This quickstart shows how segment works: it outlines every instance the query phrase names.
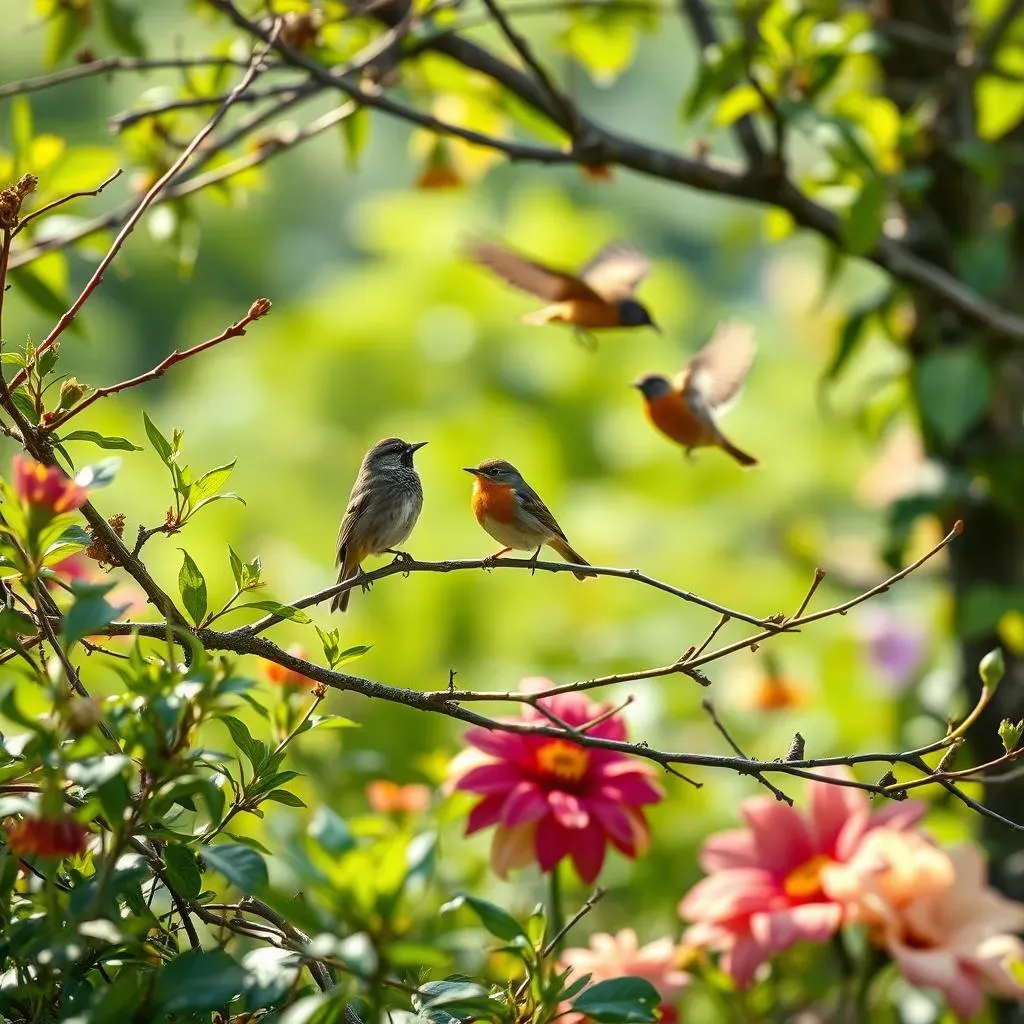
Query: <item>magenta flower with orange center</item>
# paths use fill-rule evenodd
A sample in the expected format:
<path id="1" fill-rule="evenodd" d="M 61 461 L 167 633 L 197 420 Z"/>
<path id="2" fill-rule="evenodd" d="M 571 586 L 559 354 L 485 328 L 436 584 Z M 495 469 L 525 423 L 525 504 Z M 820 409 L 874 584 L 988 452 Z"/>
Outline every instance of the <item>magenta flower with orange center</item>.
<path id="1" fill-rule="evenodd" d="M 48 520 L 59 514 L 75 510 L 83 505 L 88 499 L 87 491 L 65 475 L 58 467 L 45 466 L 25 456 L 17 455 L 14 459 L 14 491 L 31 513 Z"/>
<path id="2" fill-rule="evenodd" d="M 7 841 L 12 852 L 19 855 L 33 855 L 58 858 L 77 855 L 84 851 L 89 833 L 87 829 L 74 818 L 64 816 L 59 818 L 27 817 L 7 829 Z"/>
<path id="3" fill-rule="evenodd" d="M 463 752 L 452 764 L 452 787 L 482 796 L 468 817 L 467 835 L 494 826 L 491 860 L 495 873 L 504 878 L 509 870 L 536 861 L 543 872 L 551 872 L 563 858 L 570 858 L 583 882 L 592 882 L 602 869 L 608 841 L 629 858 L 636 858 L 649 847 L 649 829 L 641 807 L 661 801 L 664 792 L 652 779 L 654 768 L 615 751 L 585 747 L 571 740 L 474 728 L 465 737 L 474 749 Z M 520 722 L 532 725 L 551 725 L 554 718 L 576 728 L 595 723 L 585 730 L 590 737 L 624 741 L 627 729 L 620 713 L 601 719 L 610 709 L 579 694 L 564 694 L 539 701 L 553 718 L 526 704 Z M 544 679 L 524 681 L 523 689 L 549 689 L 553 684 Z"/>

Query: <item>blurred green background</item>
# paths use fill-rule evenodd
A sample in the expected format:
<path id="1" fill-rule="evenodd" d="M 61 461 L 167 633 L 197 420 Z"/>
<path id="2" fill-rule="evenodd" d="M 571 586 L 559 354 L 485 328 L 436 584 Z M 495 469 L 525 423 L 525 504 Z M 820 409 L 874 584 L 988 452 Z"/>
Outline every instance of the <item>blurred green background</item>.
<path id="1" fill-rule="evenodd" d="M 145 443 L 142 409 L 166 432 L 183 427 L 189 464 L 201 471 L 238 457 L 231 485 L 247 503 L 222 502 L 201 513 L 180 537 L 155 537 L 145 550 L 149 567 L 173 593 L 184 545 L 207 576 L 213 605 L 230 594 L 227 547 L 263 561 L 268 597 L 289 601 L 331 584 L 337 526 L 363 452 L 387 434 L 431 442 L 417 457 L 427 499 L 408 549 L 423 559 L 480 557 L 494 550 L 469 510 L 470 479 L 459 468 L 493 456 L 512 460 L 547 501 L 575 546 L 593 563 L 635 568 L 754 615 L 796 610 L 818 565 L 831 571 L 813 606 L 844 600 L 888 574 L 879 554 L 886 504 L 920 470 L 903 412 L 902 353 L 880 338 L 871 339 L 839 386 L 821 386 L 845 311 L 880 285 L 869 269 L 847 270 L 825 295 L 822 246 L 807 237 L 770 245 L 772 224 L 762 211 L 616 171 L 612 181 L 589 181 L 577 169 L 501 164 L 461 191 L 429 192 L 414 188 L 421 156 L 406 128 L 373 116 L 367 148 L 351 167 L 340 128 L 273 161 L 239 188 L 189 200 L 192 220 L 178 237 L 169 207 L 154 211 L 130 240 L 64 347 L 63 368 L 94 387 L 123 379 L 219 332 L 264 294 L 275 308 L 245 336 L 170 370 L 162 380 L 95 404 L 75 425 Z M 388 684 L 438 690 L 455 670 L 460 687 L 506 689 L 535 674 L 561 682 L 669 663 L 716 625 L 715 615 L 632 582 L 506 572 L 392 577 L 354 598 L 344 619 L 313 609 L 321 627 L 340 626 L 344 643 L 373 645 L 351 670 Z M 939 734 L 955 687 L 939 561 L 872 605 L 768 645 L 800 700 L 781 710 L 757 706 L 769 648 L 743 652 L 709 668 L 715 704 L 749 754 L 780 758 L 799 729 L 811 755 L 898 749 Z M 483 233 L 570 268 L 616 237 L 634 240 L 650 254 L 656 269 L 640 293 L 666 332 L 607 333 L 593 355 L 558 328 L 520 325 L 532 303 L 460 258 L 461 243 Z M 373 778 L 439 783 L 461 731 L 443 718 L 334 693 L 328 703 L 362 728 L 307 737 L 298 744 L 306 800 L 349 815 L 365 813 L 364 784 Z M 700 792 L 666 776 L 667 800 L 651 812 L 655 847 L 635 865 L 612 855 L 601 879 L 611 890 L 592 926 L 635 926 L 645 939 L 677 927 L 674 902 L 700 874 L 693 856 L 703 836 L 734 821 L 738 800 L 763 792 L 751 779 L 702 772 Z M 716 450 L 689 461 L 648 427 L 630 382 L 645 371 L 674 372 L 724 317 L 742 317 L 756 326 L 760 352 L 744 395 L 725 423 L 734 443 L 759 455 L 761 466 L 746 473 Z M 684 133 L 677 108 L 693 76 L 694 51 L 676 16 L 665 15 L 655 35 L 638 35 L 639 55 L 610 92 L 548 53 L 585 108 L 638 135 L 687 150 L 698 140 Z M 64 136 L 71 145 L 111 147 L 106 119 L 134 104 L 146 105 L 177 81 L 170 72 L 97 78 L 31 95 L 34 131 Z M 726 753 L 699 703 L 705 695 L 689 678 L 624 685 L 604 697 L 636 697 L 628 712 L 632 737 L 666 749 Z M 474 881 L 512 909 L 529 910 L 543 891 L 534 872 L 521 872 L 505 887 L 484 875 L 488 835 L 459 842 L 466 803 L 453 799 L 442 814 L 442 886 Z M 165 471 L 150 450 L 128 454 L 117 482 L 96 498 L 102 512 L 127 514 L 127 537 L 162 520 L 171 498 Z M 29 2 L 0 0 L 0 62 L 5 82 L 42 72 L 43 31 Z M 899 694 L 880 675 L 865 638 L 880 620 L 927 632 L 923 660 Z M 205 38 L 184 3 L 141 4 L 145 37 L 199 53 Z M 6 307 L 6 345 L 44 337 L 52 320 L 15 288 Z M 296 833 L 310 812 L 275 807 L 265 821 L 243 820 L 254 835 Z M 77 202 L 68 216 L 92 216 L 129 196 L 130 171 L 99 198 Z M 286 622 L 268 634 L 283 646 L 299 641 L 317 659 L 316 632 Z M 79 289 L 94 264 L 76 254 L 68 262 L 69 292 Z M 971 824 L 939 808 L 929 822 L 943 836 Z M 130 160 L 94 153 L 95 177 Z M 10 103 L 0 104 L 0 145 L 9 150 Z M 321 102 L 298 110 L 297 123 L 329 108 Z M 542 38 L 555 22 L 536 17 L 530 25 Z M 78 443 L 76 460 L 95 459 L 97 450 Z M 719 635 L 725 642 L 744 635 L 735 622 Z M 926 531 L 912 547 L 918 553 L 936 538 Z"/>

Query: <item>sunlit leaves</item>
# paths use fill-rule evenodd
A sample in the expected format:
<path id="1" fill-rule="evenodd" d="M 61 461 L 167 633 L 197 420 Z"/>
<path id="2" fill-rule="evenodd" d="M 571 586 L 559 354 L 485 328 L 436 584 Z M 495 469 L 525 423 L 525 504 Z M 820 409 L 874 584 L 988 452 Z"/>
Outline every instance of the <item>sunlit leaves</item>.
<path id="1" fill-rule="evenodd" d="M 871 250 L 881 233 L 888 200 L 888 186 L 883 178 L 871 178 L 865 184 L 847 211 L 842 224 L 842 232 L 844 244 L 847 251 L 855 255 L 861 255 Z"/>
<path id="2" fill-rule="evenodd" d="M 927 425 L 947 444 L 954 444 L 981 420 L 987 407 L 991 391 L 991 377 L 983 355 L 975 349 L 965 345 L 935 350 L 927 354 L 918 364 L 915 374 L 915 382 L 922 414 Z"/>
<path id="3" fill-rule="evenodd" d="M 163 1014 L 178 1014 L 188 1011 L 212 1010 L 225 1004 L 240 992 L 246 980 L 245 970 L 223 949 L 216 948 L 209 950 L 192 950 L 177 956 L 159 972 L 153 999 Z"/>
<path id="4" fill-rule="evenodd" d="M 182 549 L 183 559 L 178 578 L 179 591 L 186 610 L 194 623 L 200 625 L 207 611 L 207 588 L 204 576 L 188 552 Z"/>
<path id="5" fill-rule="evenodd" d="M 743 83 L 734 87 L 722 97 L 716 107 L 714 118 L 715 123 L 721 126 L 729 126 L 744 116 L 760 109 L 763 105 L 761 97 L 757 90 L 751 84 Z"/>
<path id="6" fill-rule="evenodd" d="M 127 605 L 112 606 L 105 598 L 116 584 L 93 584 L 74 580 L 71 584 L 74 601 L 64 616 L 62 628 L 64 643 L 68 646 L 100 630 L 116 619 L 126 609 Z"/>
<path id="7" fill-rule="evenodd" d="M 645 1024 L 657 1020 L 656 1011 L 661 999 L 657 991 L 648 980 L 635 977 L 623 977 L 600 982 L 584 990 L 572 1003 L 574 1010 L 601 1024 Z"/>
<path id="8" fill-rule="evenodd" d="M 209 868 L 224 876 L 231 884 L 239 888 L 243 893 L 252 894 L 267 884 L 268 878 L 267 866 L 261 855 L 249 847 L 236 843 L 227 843 L 202 847 L 202 858 Z"/>

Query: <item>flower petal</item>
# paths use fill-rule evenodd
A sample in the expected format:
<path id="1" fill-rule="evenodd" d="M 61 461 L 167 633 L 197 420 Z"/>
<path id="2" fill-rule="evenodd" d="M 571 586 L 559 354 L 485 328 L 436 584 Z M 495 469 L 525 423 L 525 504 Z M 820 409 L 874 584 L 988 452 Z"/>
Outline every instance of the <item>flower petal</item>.
<path id="1" fill-rule="evenodd" d="M 680 916 L 689 921 L 726 921 L 761 911 L 766 911 L 776 904 L 780 895 L 779 888 L 768 871 L 757 868 L 738 868 L 722 870 L 701 880 L 685 895 L 679 905 Z"/>
<path id="2" fill-rule="evenodd" d="M 849 787 L 813 781 L 808 784 L 811 829 L 817 852 L 823 853 L 831 857 L 835 855 L 840 836 L 846 834 L 859 836 L 866 826 L 870 811 L 867 797 L 862 791 Z M 847 768 L 825 768 L 822 773 L 833 777 L 850 779 L 851 774 Z"/>
<path id="3" fill-rule="evenodd" d="M 903 975 L 914 984 L 939 990 L 944 994 L 953 1012 L 963 1019 L 971 1018 L 981 1010 L 985 1002 L 983 991 L 978 980 L 967 973 L 948 949 L 941 948 L 923 949 L 913 949 L 896 942 L 890 942 L 888 948 L 897 966 Z"/>
<path id="4" fill-rule="evenodd" d="M 538 786 L 528 780 L 519 783 L 506 799 L 502 811 L 502 821 L 505 826 L 512 827 L 538 821 L 548 813 L 549 809 L 545 796 Z"/>
<path id="5" fill-rule="evenodd" d="M 495 824 L 500 821 L 505 799 L 501 796 L 488 796 L 475 805 L 468 817 L 465 834 L 470 835 L 482 829 Z"/>
<path id="6" fill-rule="evenodd" d="M 590 822 L 590 816 L 585 806 L 575 795 L 559 790 L 552 790 L 547 795 L 548 805 L 556 821 L 566 829 L 581 829 L 587 827 Z"/>
<path id="7" fill-rule="evenodd" d="M 781 879 L 812 858 L 817 851 L 804 819 L 794 808 L 768 797 L 756 797 L 743 802 L 739 808 L 753 834 L 753 842 L 759 854 L 759 864 Z"/>
<path id="8" fill-rule="evenodd" d="M 516 760 L 529 750 L 523 736 L 512 733 L 495 730 L 489 730 L 481 728 L 471 728 L 464 734 L 466 742 L 494 757 L 505 760 Z"/>
<path id="9" fill-rule="evenodd" d="M 506 879 L 509 869 L 528 866 L 534 860 L 535 839 L 534 835 L 535 825 L 524 825 L 510 829 L 499 826 L 495 831 L 492 841 L 491 860 L 492 869 L 499 878 Z"/>
<path id="10" fill-rule="evenodd" d="M 456 789 L 487 795 L 494 794 L 506 794 L 517 786 L 521 779 L 515 767 L 506 762 L 494 762 L 470 769 L 456 783 Z"/>
<path id="11" fill-rule="evenodd" d="M 841 923 L 842 909 L 837 903 L 810 903 L 777 911 L 752 915 L 749 926 L 753 936 L 770 956 L 800 941 L 824 942 L 833 935 Z"/>
<path id="12" fill-rule="evenodd" d="M 569 851 L 569 845 L 568 840 L 569 832 L 557 823 L 554 818 L 549 816 L 542 819 L 536 825 L 535 847 L 538 863 L 542 872 L 550 872 Z"/>
<path id="13" fill-rule="evenodd" d="M 586 828 L 575 830 L 569 835 L 570 853 L 577 872 L 583 882 L 589 884 L 594 882 L 601 870 L 605 857 L 606 846 L 604 836 L 596 822 L 591 822 Z"/>
<path id="14" fill-rule="evenodd" d="M 699 862 L 704 871 L 710 873 L 729 868 L 740 867 L 759 867 L 759 858 L 752 831 L 744 829 L 735 829 L 720 832 L 712 835 L 705 841 L 699 855 Z"/>

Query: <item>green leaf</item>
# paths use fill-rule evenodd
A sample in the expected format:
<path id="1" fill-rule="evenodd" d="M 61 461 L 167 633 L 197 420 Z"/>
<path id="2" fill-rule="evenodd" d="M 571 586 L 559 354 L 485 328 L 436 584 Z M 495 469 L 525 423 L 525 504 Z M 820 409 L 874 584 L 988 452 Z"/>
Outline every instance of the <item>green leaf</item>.
<path id="1" fill-rule="evenodd" d="M 75 430 L 61 438 L 61 442 L 82 441 L 94 444 L 101 448 L 110 450 L 143 451 L 143 447 L 137 446 L 125 438 L 116 436 L 105 436 L 95 431 L 87 430 Z"/>
<path id="2" fill-rule="evenodd" d="M 240 720 L 230 715 L 223 715 L 218 719 L 229 731 L 235 744 L 245 755 L 249 761 L 254 771 L 258 771 L 260 766 L 265 761 L 267 753 L 266 745 L 252 737 L 246 725 Z"/>
<path id="3" fill-rule="evenodd" d="M 980 139 L 989 142 L 1000 139 L 1018 124 L 1024 115 L 1024 84 L 1013 82 L 991 75 L 982 75 L 979 79 L 976 88 L 976 100 L 978 116 L 977 132 Z"/>
<path id="4" fill-rule="evenodd" d="M 337 856 L 352 850 L 357 843 L 345 822 L 336 814 L 325 806 L 320 806 L 316 811 L 308 827 L 308 834 L 325 852 Z"/>
<path id="5" fill-rule="evenodd" d="M 916 367 L 915 382 L 923 417 L 928 426 L 948 445 L 953 445 L 983 418 L 990 398 L 991 382 L 989 370 L 982 356 L 976 349 L 962 345 L 930 351 Z"/>
<path id="6" fill-rule="evenodd" d="M 251 602 L 235 607 L 256 609 L 269 612 L 282 618 L 302 624 L 307 624 L 312 621 L 309 615 L 300 609 L 271 600 L 260 600 L 262 601 Z"/>
<path id="7" fill-rule="evenodd" d="M 64 616 L 62 631 L 65 646 L 69 647 L 75 642 L 100 630 L 111 622 L 120 614 L 125 611 L 128 605 L 115 606 L 106 601 L 105 596 L 116 584 L 90 584 L 74 581 L 71 586 L 75 600 Z"/>
<path id="8" fill-rule="evenodd" d="M 151 420 L 147 413 L 143 412 L 144 423 L 146 432 L 152 446 L 160 458 L 166 465 L 170 465 L 173 450 L 171 445 Z"/>
<path id="9" fill-rule="evenodd" d="M 79 11 L 70 6 L 60 6 L 48 20 L 46 42 L 44 52 L 44 66 L 51 67 L 57 65 L 72 51 L 85 31 L 85 25 Z"/>
<path id="10" fill-rule="evenodd" d="M 246 973 L 238 962 L 221 948 L 207 950 L 193 950 L 180 955 L 162 967 L 158 974 L 154 994 L 154 1001 L 160 1010 L 159 1016 L 189 1011 L 214 1010 L 226 1005 L 241 991 L 246 981 Z"/>
<path id="11" fill-rule="evenodd" d="M 68 301 L 28 265 L 9 270 L 9 277 L 11 281 L 39 311 L 51 318 L 59 319 L 67 309 Z"/>
<path id="12" fill-rule="evenodd" d="M 502 908 L 481 899 L 462 893 L 441 907 L 441 913 L 452 911 L 464 905 L 469 907 L 476 915 L 489 933 L 505 941 L 510 941 L 519 937 L 526 938 L 526 932 L 514 917 Z"/>
<path id="13" fill-rule="evenodd" d="M 30 102 L 26 95 L 18 95 L 12 99 L 10 107 L 10 119 L 11 141 L 15 159 L 13 177 L 17 177 L 28 167 L 33 136 L 33 120 Z"/>
<path id="14" fill-rule="evenodd" d="M 993 583 L 982 583 L 971 587 L 965 594 L 957 611 L 956 627 L 958 635 L 970 639 L 980 638 L 993 633 L 1004 615 L 1021 609 L 1024 605 L 1024 587 L 1005 586 Z"/>
<path id="15" fill-rule="evenodd" d="M 66 770 L 67 778 L 87 791 L 97 790 L 116 777 L 120 776 L 125 768 L 130 764 L 128 758 L 123 755 L 107 755 L 70 763 Z"/>
<path id="16" fill-rule="evenodd" d="M 274 802 L 293 807 L 305 807 L 307 806 L 301 798 L 287 790 L 281 789 L 275 789 L 266 795 L 263 799 Z"/>
<path id="17" fill-rule="evenodd" d="M 268 883 L 268 873 L 266 864 L 262 856 L 252 848 L 236 843 L 203 846 L 201 855 L 208 867 L 222 875 L 231 883 L 247 894 L 252 894 Z"/>
<path id="18" fill-rule="evenodd" d="M 168 881 L 177 894 L 187 899 L 193 899 L 199 896 L 202 889 L 202 879 L 196 856 L 190 848 L 182 844 L 170 843 L 164 848 L 163 853 Z"/>
<path id="19" fill-rule="evenodd" d="M 726 93 L 719 102 L 714 115 L 714 122 L 721 127 L 731 125 L 744 116 L 760 109 L 762 105 L 762 98 L 752 84 L 743 83 L 735 86 Z"/>
<path id="20" fill-rule="evenodd" d="M 371 123 L 371 112 L 369 107 L 359 105 L 353 113 L 343 119 L 341 123 L 342 133 L 346 151 L 347 165 L 349 171 L 357 171 L 359 159 L 368 142 Z"/>
<path id="21" fill-rule="evenodd" d="M 659 993 L 649 981 L 636 977 L 623 977 L 600 982 L 588 988 L 572 1002 L 573 1010 L 583 1014 L 599 1024 L 645 1024 L 656 1021 L 656 1010 L 661 1001 Z"/>
<path id="22" fill-rule="evenodd" d="M 122 5 L 115 0 L 99 0 L 99 7 L 104 32 L 116 45 L 120 50 L 134 57 L 141 58 L 145 56 L 145 47 L 137 30 L 138 11 Z"/>
<path id="23" fill-rule="evenodd" d="M 195 481 L 189 492 L 189 502 L 191 507 L 198 507 L 205 499 L 215 495 L 226 481 L 230 477 L 237 460 L 233 460 L 229 463 L 211 470 Z"/>
<path id="24" fill-rule="evenodd" d="M 183 561 L 178 578 L 179 590 L 185 607 L 193 622 L 198 626 L 207 612 L 207 591 L 205 579 L 198 567 L 186 550 L 180 549 L 183 555 Z"/>
<path id="25" fill-rule="evenodd" d="M 884 178 L 876 177 L 868 180 L 848 210 L 842 224 L 841 230 L 845 247 L 852 255 L 864 255 L 872 249 L 881 232 L 888 199 L 888 185 Z"/>
<path id="26" fill-rule="evenodd" d="M 22 646 L 19 637 L 35 635 L 36 627 L 32 619 L 9 605 L 5 605 L 0 611 L 0 649 L 18 649 Z"/>
<path id="27" fill-rule="evenodd" d="M 243 564 L 240 558 L 229 545 L 229 558 L 232 574 L 236 588 L 241 590 L 243 586 Z"/>
<path id="28" fill-rule="evenodd" d="M 301 968 L 298 954 L 288 950 L 269 947 L 252 949 L 243 957 L 242 965 L 247 974 L 242 992 L 246 1007 L 250 1011 L 265 1008 L 283 999 L 292 987 Z"/>

